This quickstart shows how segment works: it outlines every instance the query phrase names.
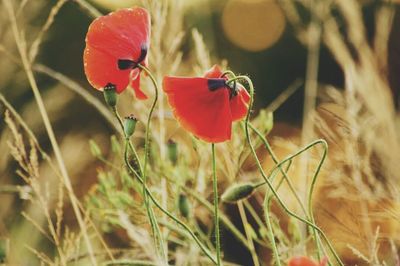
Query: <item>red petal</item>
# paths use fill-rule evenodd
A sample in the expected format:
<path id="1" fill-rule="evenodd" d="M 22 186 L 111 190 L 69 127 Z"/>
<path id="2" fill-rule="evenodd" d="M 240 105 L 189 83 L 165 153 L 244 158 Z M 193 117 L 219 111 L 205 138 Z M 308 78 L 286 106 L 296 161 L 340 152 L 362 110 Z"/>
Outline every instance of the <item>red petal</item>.
<path id="1" fill-rule="evenodd" d="M 300 257 L 294 257 L 289 260 L 288 266 L 318 266 L 314 261 L 308 258 L 303 256 L 298 256 Z"/>
<path id="2" fill-rule="evenodd" d="M 212 68 L 207 71 L 204 75 L 205 78 L 220 78 L 222 74 L 223 73 L 221 69 L 218 65 L 214 65 Z"/>
<path id="3" fill-rule="evenodd" d="M 326 266 L 328 263 L 328 257 L 325 256 L 320 262 L 320 266 Z"/>
<path id="4" fill-rule="evenodd" d="M 133 78 L 131 82 L 131 86 L 133 89 L 135 93 L 136 98 L 140 99 L 141 100 L 146 100 L 148 98 L 146 94 L 140 89 L 140 73 L 139 69 L 135 69 L 134 71 L 139 71 L 138 76 L 137 74 L 136 78 Z"/>
<path id="5" fill-rule="evenodd" d="M 150 23 L 150 18 L 148 12 L 142 8 L 129 8 L 113 12 L 105 16 L 100 17 L 93 21 L 89 28 L 86 40 L 86 43 L 92 47 L 103 51 L 115 57 L 116 60 L 121 59 L 126 59 L 135 60 L 140 56 L 142 44 L 149 45 Z"/>
<path id="6" fill-rule="evenodd" d="M 225 89 L 218 89 L 214 91 L 208 90 L 208 80 L 203 78 L 164 77 L 163 88 L 168 97 L 168 101 L 177 119 L 184 128 L 205 141 L 215 143 L 229 140 L 231 136 L 231 128 L 232 120 L 229 105 L 229 92 Z"/>
<path id="7" fill-rule="evenodd" d="M 146 10 L 141 8 L 130 8 L 117 11 L 101 17 L 93 21 L 89 28 L 86 39 L 86 46 L 84 54 L 84 59 L 85 73 L 91 85 L 97 89 L 102 89 L 106 84 L 111 83 L 115 85 L 119 93 L 125 89 L 129 83 L 129 78 L 130 70 L 119 70 L 117 63 L 119 59 L 126 59 L 134 61 L 140 57 L 142 45 L 149 45 L 150 23 L 150 17 Z M 143 60 L 147 63 L 147 57 Z"/>
<path id="8" fill-rule="evenodd" d="M 239 120 L 243 118 L 247 115 L 248 107 L 248 105 L 250 101 L 250 96 L 245 88 L 239 84 L 238 83 L 239 89 L 238 95 L 234 96 L 230 101 L 231 115 L 232 113 L 232 120 L 235 121 Z"/>
<path id="9" fill-rule="evenodd" d="M 122 92 L 127 86 L 129 82 L 129 74 L 130 70 L 119 70 L 117 64 L 115 64 L 115 58 L 106 53 L 88 46 L 86 46 L 84 53 L 84 65 L 85 73 L 90 84 L 95 88 L 101 90 L 109 83 L 114 84 L 118 93 Z"/>

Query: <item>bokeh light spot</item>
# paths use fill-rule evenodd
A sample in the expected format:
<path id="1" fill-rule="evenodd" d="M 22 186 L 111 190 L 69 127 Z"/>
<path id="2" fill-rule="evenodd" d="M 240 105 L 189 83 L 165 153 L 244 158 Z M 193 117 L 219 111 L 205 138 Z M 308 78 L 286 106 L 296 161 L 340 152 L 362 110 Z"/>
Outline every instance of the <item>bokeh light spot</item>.
<path id="1" fill-rule="evenodd" d="M 223 10 L 222 19 L 222 25 L 225 35 L 232 43 L 245 50 L 256 52 L 269 48 L 279 39 L 285 29 L 286 21 L 282 11 L 275 1 L 271 0 L 229 0 Z"/>

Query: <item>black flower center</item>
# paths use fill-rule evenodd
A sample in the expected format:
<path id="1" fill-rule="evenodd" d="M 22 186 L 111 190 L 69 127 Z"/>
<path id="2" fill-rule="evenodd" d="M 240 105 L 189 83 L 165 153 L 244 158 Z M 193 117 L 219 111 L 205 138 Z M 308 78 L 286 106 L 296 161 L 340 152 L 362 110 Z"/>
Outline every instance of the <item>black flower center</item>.
<path id="1" fill-rule="evenodd" d="M 139 57 L 136 61 L 128 59 L 118 59 L 118 68 L 121 70 L 131 69 L 135 69 L 146 57 L 148 50 L 147 44 L 142 44 L 141 47 L 141 52 Z"/>
<path id="2" fill-rule="evenodd" d="M 237 96 L 239 91 L 239 88 L 236 81 L 234 81 L 227 83 L 225 79 L 221 78 L 209 78 L 208 81 L 208 89 L 211 91 L 216 91 L 216 90 L 221 88 L 225 88 L 229 90 L 230 98 L 231 99 L 235 96 Z"/>

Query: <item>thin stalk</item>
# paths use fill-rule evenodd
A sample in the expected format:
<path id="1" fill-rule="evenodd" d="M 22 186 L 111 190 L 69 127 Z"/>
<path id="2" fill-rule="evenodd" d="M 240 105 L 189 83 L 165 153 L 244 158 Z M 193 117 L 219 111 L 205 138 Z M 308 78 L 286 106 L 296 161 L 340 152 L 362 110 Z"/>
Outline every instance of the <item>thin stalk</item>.
<path id="1" fill-rule="evenodd" d="M 266 224 L 267 226 L 269 239 L 271 243 L 273 253 L 274 259 L 275 257 L 275 262 L 277 266 L 281 266 L 281 262 L 279 257 L 279 253 L 275 240 L 275 238 L 270 217 L 270 199 L 273 198 L 268 195 L 267 194 L 264 201 L 265 217 Z"/>
<path id="2" fill-rule="evenodd" d="M 220 213 L 219 217 L 221 222 L 223 223 L 226 228 L 230 230 L 230 231 L 239 241 L 246 249 L 250 250 L 250 248 L 245 237 L 235 226 L 230 220 L 227 216 L 222 213 Z M 206 200 L 199 196 L 199 194 L 195 192 L 191 189 L 185 186 L 182 186 L 182 189 L 191 196 L 202 205 L 206 208 L 213 214 L 214 210 L 213 205 L 211 204 Z"/>
<path id="3" fill-rule="evenodd" d="M 97 265 L 97 262 L 95 258 L 92 245 L 88 234 L 86 225 L 83 220 L 82 215 L 79 209 L 68 173 L 59 147 L 46 110 L 40 92 L 33 74 L 32 67 L 29 61 L 26 49 L 26 43 L 23 37 L 18 30 L 17 23 L 12 4 L 10 0 L 3 0 L 4 6 L 5 6 L 11 21 L 11 25 L 18 50 L 20 54 L 24 69 L 26 73 L 41 115 L 43 121 L 53 149 L 64 183 L 68 193 L 68 195 L 84 239 L 90 258 L 92 265 Z"/>
<path id="4" fill-rule="evenodd" d="M 270 205 L 272 198 L 271 190 L 269 190 L 265 196 L 264 203 L 265 219 L 267 226 L 269 237 L 272 247 L 275 260 L 277 266 L 281 266 L 281 262 L 279 256 L 279 252 L 276 244 L 275 239 L 274 233 L 270 216 Z M 278 184 L 276 190 L 278 190 L 284 179 L 283 177 Z M 292 161 L 289 161 L 288 165 L 285 172 L 289 170 Z M 271 175 L 271 179 L 275 178 L 274 174 L 272 177 Z"/>
<path id="5" fill-rule="evenodd" d="M 212 161 L 213 181 L 213 186 L 214 206 L 214 214 L 215 234 L 215 242 L 217 257 L 217 265 L 220 266 L 221 264 L 221 257 L 220 236 L 219 216 L 218 195 L 218 188 L 216 172 L 216 167 L 215 148 L 215 144 L 213 143 L 211 144 L 212 156 Z"/>
<path id="6" fill-rule="evenodd" d="M 217 264 L 217 263 L 216 259 L 212 256 L 211 252 L 204 246 L 192 230 L 183 222 L 177 218 L 161 205 L 157 200 L 152 194 L 150 190 L 148 190 L 146 186 L 145 188 L 148 195 L 150 199 L 155 205 L 158 208 L 165 214 L 174 221 L 184 228 L 190 235 L 207 257 L 215 264 Z M 130 164 L 128 156 L 128 149 L 129 145 L 125 144 L 125 155 L 124 157 L 125 163 L 128 169 L 129 170 L 136 176 L 139 181 L 139 182 L 143 184 L 143 180 L 141 177 Z"/>
<path id="7" fill-rule="evenodd" d="M 142 177 L 143 170 L 142 166 L 140 162 L 139 157 L 131 141 L 129 139 L 129 145 L 130 149 L 134 156 L 133 157 L 134 160 L 136 165 L 137 165 L 137 170 Z M 117 106 L 115 106 L 111 108 L 113 112 L 113 113 L 117 119 L 122 131 L 121 132 L 122 135 L 125 139 L 124 132 L 124 126 L 123 121 L 116 107 Z"/>
<path id="8" fill-rule="evenodd" d="M 161 248 L 157 250 L 161 253 L 159 255 L 164 261 L 164 263 L 168 264 L 167 261 L 168 261 L 163 248 L 163 239 L 162 239 L 159 226 L 153 210 L 151 207 L 147 208 L 150 204 L 146 205 L 146 210 L 150 223 L 152 229 L 155 245 Z M 138 156 L 137 155 L 135 150 L 134 148 L 129 139 L 130 138 L 126 138 L 125 140 L 125 144 L 124 159 L 126 163 L 129 162 L 129 154 L 128 150 L 130 149 L 134 151 L 134 156 Z M 144 186 L 143 197 L 148 199 L 148 195 L 149 191 L 146 185 L 143 181 L 143 174 L 138 173 L 137 170 L 132 168 L 131 170 L 141 181 L 142 179 L 142 185 Z M 136 157 L 134 161 L 138 161 L 138 158 Z M 139 171 L 143 172 L 139 169 Z"/>
<path id="9" fill-rule="evenodd" d="M 147 181 L 147 166 L 149 153 L 150 143 L 149 144 L 150 139 L 150 135 L 151 129 L 150 127 L 152 116 L 158 101 L 158 94 L 159 88 L 157 82 L 155 78 L 149 69 L 143 65 L 139 64 L 138 66 L 141 70 L 145 71 L 150 78 L 153 84 L 154 90 L 154 99 L 152 104 L 150 110 L 147 121 L 146 128 L 145 136 L 144 159 L 142 172 L 143 188 L 143 192 L 145 205 L 148 212 L 153 218 L 151 219 L 155 230 L 153 233 L 156 233 L 157 237 L 159 238 L 160 242 L 159 244 L 164 258 L 166 258 L 164 247 L 165 247 L 161 233 L 148 198 L 148 195 L 146 187 Z M 131 149 L 133 148 L 131 145 Z"/>
<path id="10" fill-rule="evenodd" d="M 307 211 L 301 199 L 293 185 L 293 184 L 287 174 L 282 168 L 283 167 L 279 167 L 279 169 L 283 175 L 283 176 L 289 187 L 289 188 L 295 197 L 305 215 L 307 215 Z M 249 123 L 249 127 L 256 133 L 264 144 L 267 150 L 275 164 L 277 166 L 279 162 L 268 141 L 251 123 Z"/>
<path id="11" fill-rule="evenodd" d="M 250 89 L 250 99 L 248 111 L 245 120 L 245 128 L 246 138 L 249 145 L 254 158 L 261 174 L 267 184 L 274 195 L 278 202 L 285 211 L 286 212 L 293 217 L 303 222 L 318 231 L 323 238 L 339 265 L 344 265 L 337 253 L 323 231 L 317 226 L 313 223 L 301 217 L 289 209 L 280 197 L 270 181 L 264 171 L 262 167 L 253 145 L 252 142 L 249 131 L 249 121 L 252 108 L 254 100 L 254 88 L 252 82 L 250 78 L 246 76 L 239 76 L 226 82 L 232 82 L 239 79 L 245 80 L 248 84 Z M 316 144 L 311 144 L 306 147 L 310 148 Z"/>
<path id="12" fill-rule="evenodd" d="M 312 198 L 316 181 L 317 178 L 323 163 L 324 163 L 328 148 L 327 144 L 324 140 L 320 140 L 316 145 L 319 143 L 323 145 L 324 151 L 323 156 L 322 156 L 315 173 L 312 178 L 310 189 L 308 196 L 308 213 L 306 210 L 304 205 L 296 191 L 290 179 L 285 171 L 280 166 L 278 167 L 282 174 L 283 174 L 284 178 L 289 186 L 290 189 L 295 196 L 296 199 L 300 205 L 302 209 L 305 214 L 306 218 L 315 224 L 313 213 L 312 204 Z M 279 166 L 278 160 L 270 145 L 268 141 L 263 134 L 256 129 L 250 122 L 249 127 L 255 132 L 264 144 L 268 152 L 271 156 L 276 166 Z M 319 258 L 321 258 L 322 250 L 321 241 L 316 231 L 312 229 L 315 241 L 316 241 Z"/>
<path id="13" fill-rule="evenodd" d="M 249 231 L 248 227 L 249 225 L 244 207 L 244 204 L 241 200 L 237 205 L 241 218 L 244 229 L 246 236 L 248 244 L 250 247 L 251 248 L 250 251 L 252 258 L 254 266 L 259 266 L 260 264 L 254 245 L 253 239 Z"/>

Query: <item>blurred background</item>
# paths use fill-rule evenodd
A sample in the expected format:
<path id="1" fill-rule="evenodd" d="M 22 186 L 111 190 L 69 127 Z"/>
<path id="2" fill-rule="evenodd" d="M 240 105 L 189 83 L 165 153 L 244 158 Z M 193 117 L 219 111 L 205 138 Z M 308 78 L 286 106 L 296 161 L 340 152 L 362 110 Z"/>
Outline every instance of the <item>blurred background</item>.
<path id="1" fill-rule="evenodd" d="M 316 105 L 336 102 L 339 96 L 332 100 L 332 90 L 343 96 L 343 110 L 349 107 L 345 92 L 352 88 L 361 106 L 357 111 L 357 125 L 367 132 L 368 120 L 362 114 L 383 123 L 372 129 L 377 140 L 383 131 L 395 134 L 369 146 L 372 154 L 367 161 L 380 169 L 378 174 L 371 170 L 372 180 L 366 186 L 374 193 L 375 182 L 385 183 L 379 195 L 386 194 L 390 209 L 397 204 L 398 180 L 396 161 L 399 155 L 397 107 L 399 103 L 400 71 L 400 21 L 398 1 L 370 0 L 347 1 L 321 0 L 294 1 L 254 0 L 195 0 L 187 1 L 159 1 L 168 18 L 162 33 L 153 28 L 156 36 L 154 53 L 173 49 L 174 57 L 164 57 L 164 62 L 157 61 L 161 56 L 151 55 L 150 67 L 156 68 L 159 80 L 165 74 L 200 75 L 209 64 L 220 63 L 237 73 L 246 74 L 252 78 L 256 91 L 256 109 L 274 111 L 274 136 L 282 137 L 289 136 L 300 142 L 310 138 L 299 133 Z M 121 8 L 137 5 L 149 5 L 156 9 L 158 1 L 114 0 L 11 0 L 16 20 L 28 47 L 30 63 L 78 198 L 83 198 L 97 181 L 97 172 L 105 166 L 90 153 L 89 139 L 95 140 L 106 154 L 110 154 L 111 146 L 109 136 L 116 133 L 110 114 L 103 116 L 95 106 L 102 101 L 102 95 L 90 87 L 84 74 L 82 58 L 88 26 L 96 16 Z M 0 92 L 2 98 L 0 128 L 0 237 L 4 250 L 10 247 L 10 238 L 14 248 L 10 252 L 14 256 L 27 245 L 50 247 L 29 220 L 36 220 L 40 225 L 45 219 L 34 210 L 38 207 L 24 200 L 23 192 L 29 194 L 29 189 L 16 171 L 19 167 L 9 148 L 10 139 L 15 135 L 6 126 L 4 113 L 10 104 L 34 134 L 43 150 L 50 154 L 52 149 L 19 55 L 5 2 L 0 2 Z M 229 243 L 230 236 L 227 232 L 226 256 L 240 265 L 252 265 L 251 254 Z M 49 165 L 40 165 L 40 178 L 44 178 L 51 188 L 57 179 Z M 398 224 L 380 220 L 394 242 L 399 239 Z M 330 109 L 326 125 L 335 128 L 338 120 L 332 117 L 341 116 L 342 109 Z M 306 86 L 313 88 L 311 80 L 315 81 L 315 103 L 307 107 Z M 75 225 L 73 212 L 66 207 L 63 222 Z M 391 100 L 385 99 L 373 106 L 368 102 L 377 95 L 387 95 Z M 113 246 L 124 246 L 125 240 L 110 237 Z M 316 128 L 313 134 L 318 137 L 329 137 Z M 355 255 L 348 255 L 343 251 L 351 263 L 357 260 Z M 366 138 L 362 132 L 356 142 L 363 142 Z M 344 178 L 353 179 L 346 168 Z M 32 252 L 22 251 L 23 256 L 32 256 Z M 338 168 L 348 166 L 342 159 Z M 397 255 L 398 249 L 394 243 L 391 247 Z M 381 108 L 390 110 L 380 116 Z M 358 157 L 352 157 L 351 161 L 363 161 Z M 33 265 L 23 259 L 21 265 Z M 339 147 L 351 147 L 341 142 Z M 160 23 L 154 15 L 154 24 Z M 176 61 L 179 57 L 179 67 L 175 67 Z M 327 227 L 333 233 L 338 229 Z M 399 215 L 396 209 L 393 219 Z M 49 208 L 56 204 L 54 199 Z M 16 129 L 23 131 L 19 124 Z M 351 119 L 347 125 L 353 126 Z"/>

